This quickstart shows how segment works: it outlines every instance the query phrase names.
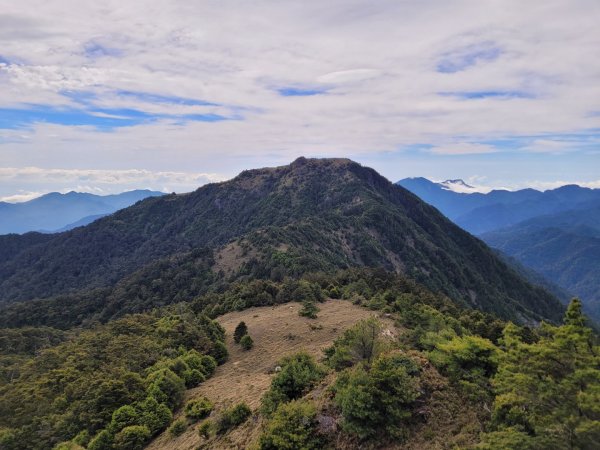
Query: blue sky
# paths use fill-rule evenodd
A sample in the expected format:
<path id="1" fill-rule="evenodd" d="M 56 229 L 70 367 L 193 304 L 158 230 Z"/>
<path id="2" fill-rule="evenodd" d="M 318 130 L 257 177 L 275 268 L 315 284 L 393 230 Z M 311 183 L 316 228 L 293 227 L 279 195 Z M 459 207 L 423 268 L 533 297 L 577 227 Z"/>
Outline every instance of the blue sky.
<path id="1" fill-rule="evenodd" d="M 600 3 L 596 0 L 573 0 L 480 2 L 471 0 L 407 2 L 388 0 L 376 2 L 344 0 L 293 2 L 255 1 L 186 2 L 158 0 L 154 2 L 80 1 L 76 8 L 67 0 L 49 2 L 25 1 L 3 3 L 0 30 L 0 200 L 17 201 L 54 190 L 110 193 L 138 187 L 186 192 L 206 182 L 228 179 L 243 169 L 288 163 L 299 156 L 348 157 L 374 167 L 391 180 L 412 176 L 426 176 L 434 179 L 463 178 L 478 186 L 516 188 L 530 186 L 542 189 L 573 182 L 600 188 L 600 61 L 596 56 L 600 43 Z"/>

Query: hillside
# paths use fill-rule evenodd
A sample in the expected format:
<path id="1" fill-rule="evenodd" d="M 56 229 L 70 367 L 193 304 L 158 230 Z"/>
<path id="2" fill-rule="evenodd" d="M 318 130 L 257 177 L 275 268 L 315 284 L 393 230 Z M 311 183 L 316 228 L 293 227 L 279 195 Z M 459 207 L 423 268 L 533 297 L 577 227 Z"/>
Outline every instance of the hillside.
<path id="1" fill-rule="evenodd" d="M 570 210 L 579 209 L 584 210 L 589 202 L 600 201 L 600 189 L 589 189 L 574 185 L 568 185 L 555 189 L 542 192 L 532 189 L 526 189 L 514 191 L 500 190 L 493 190 L 488 193 L 471 193 L 455 192 L 442 183 L 436 183 L 424 178 L 408 178 L 396 182 L 412 192 L 423 200 L 439 209 L 442 213 L 466 230 L 476 235 L 510 226 L 537 216 L 553 214 Z"/>
<path id="2" fill-rule="evenodd" d="M 482 238 L 490 245 L 513 257 L 526 266 L 535 270 L 563 288 L 582 299 L 586 310 L 595 320 L 600 320 L 600 203 L 587 204 L 585 209 L 538 217 L 507 228 L 484 234 Z"/>
<path id="3" fill-rule="evenodd" d="M 42 231 L 48 233 L 63 231 L 82 225 L 86 225 L 95 219 L 103 215 L 109 214 L 133 204 L 148 197 L 159 196 L 164 193 L 147 190 L 135 190 L 118 194 L 101 196 L 87 193 L 70 192 L 65 194 L 55 192 L 43 195 L 35 199 L 20 203 L 12 203 L 0 202 L 0 234 L 23 233 L 34 231 Z"/>
<path id="4" fill-rule="evenodd" d="M 457 302 L 521 321 L 559 318 L 562 309 L 557 300 L 545 291 L 532 287 L 505 264 L 484 244 L 452 223 L 437 211 L 404 189 L 394 185 L 373 170 L 344 159 L 309 160 L 302 158 L 287 166 L 246 171 L 231 181 L 205 186 L 192 193 L 151 198 L 81 228 L 58 234 L 46 241 L 25 243 L 0 265 L 0 301 L 4 303 L 60 296 L 59 303 L 70 304 L 69 296 L 95 289 L 115 298 L 114 307 L 117 312 L 124 293 L 138 290 L 142 281 L 150 284 L 138 295 L 145 308 L 174 302 L 177 292 L 188 289 L 197 295 L 218 283 L 245 277 L 280 279 L 285 275 L 298 276 L 307 271 L 330 271 L 353 266 L 380 266 L 388 270 L 403 273 L 434 290 L 444 292 Z M 197 260 L 204 267 L 199 286 L 196 271 L 188 272 L 194 276 L 181 277 L 178 267 L 193 267 Z M 154 281 L 164 268 L 169 273 L 160 279 L 171 286 L 166 290 Z M 152 301 L 154 288 L 160 288 L 163 295 Z M 84 294 L 100 303 L 95 294 Z"/>

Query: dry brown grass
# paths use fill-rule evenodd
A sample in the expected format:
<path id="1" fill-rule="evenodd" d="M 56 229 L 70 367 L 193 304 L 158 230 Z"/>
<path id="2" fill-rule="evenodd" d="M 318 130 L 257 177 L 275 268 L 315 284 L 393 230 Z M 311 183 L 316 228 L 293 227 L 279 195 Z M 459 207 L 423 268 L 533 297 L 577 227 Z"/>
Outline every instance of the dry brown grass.
<path id="1" fill-rule="evenodd" d="M 329 300 L 319 305 L 320 311 L 316 320 L 297 316 L 301 305 L 297 303 L 291 303 L 270 307 L 260 307 L 227 314 L 217 319 L 227 332 L 226 344 L 230 354 L 228 361 L 219 367 L 213 376 L 199 387 L 188 391 L 186 397 L 186 401 L 203 395 L 215 402 L 215 413 L 227 406 L 244 400 L 253 410 L 259 407 L 261 397 L 269 388 L 274 368 L 283 356 L 303 350 L 318 358 L 322 357 L 322 350 L 331 345 L 340 334 L 355 323 L 376 313 L 342 300 Z M 163 433 L 149 445 L 148 449 L 195 449 L 203 442 L 197 431 L 197 426 L 193 425 L 181 436 L 173 438 L 167 433 Z M 258 417 L 254 417 L 243 426 L 215 444 L 210 448 L 226 448 L 237 449 L 246 448 L 249 442 L 256 438 L 260 425 Z M 234 329 L 240 321 L 244 321 L 255 344 L 252 350 L 244 351 L 234 343 L 232 337 Z M 383 319 L 384 323 L 392 330 L 393 326 L 390 320 Z"/>

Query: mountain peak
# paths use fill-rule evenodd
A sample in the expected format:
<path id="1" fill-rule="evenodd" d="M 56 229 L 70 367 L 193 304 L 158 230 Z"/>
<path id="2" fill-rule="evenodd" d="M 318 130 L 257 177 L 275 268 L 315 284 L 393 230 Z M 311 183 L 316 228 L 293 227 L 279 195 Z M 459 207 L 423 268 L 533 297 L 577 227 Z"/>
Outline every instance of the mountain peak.
<path id="1" fill-rule="evenodd" d="M 478 192 L 477 188 L 468 184 L 461 179 L 448 179 L 438 184 L 444 189 L 458 193 L 473 193 Z"/>

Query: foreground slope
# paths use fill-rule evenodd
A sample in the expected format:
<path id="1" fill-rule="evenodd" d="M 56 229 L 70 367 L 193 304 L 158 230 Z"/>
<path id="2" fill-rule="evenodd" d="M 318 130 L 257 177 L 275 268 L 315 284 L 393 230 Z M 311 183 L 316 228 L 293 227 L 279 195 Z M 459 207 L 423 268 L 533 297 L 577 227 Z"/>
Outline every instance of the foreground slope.
<path id="1" fill-rule="evenodd" d="M 160 260 L 169 261 L 176 289 L 188 286 L 186 279 L 177 276 L 177 264 L 189 264 L 195 252 L 204 247 L 211 256 L 215 278 L 231 280 L 244 276 L 278 279 L 286 275 L 296 276 L 307 271 L 328 271 L 355 266 L 378 266 L 407 275 L 435 290 L 442 291 L 459 303 L 495 312 L 504 317 L 520 320 L 558 319 L 562 307 L 551 295 L 530 285 L 508 267 L 482 242 L 457 227 L 435 209 L 404 189 L 391 183 L 372 170 L 346 159 L 300 159 L 288 166 L 245 171 L 231 181 L 205 186 L 192 193 L 151 198 L 81 228 L 57 235 L 48 241 L 28 243 L 0 264 L 0 301 L 5 303 L 48 297 L 96 288 L 109 288 Z M 173 300 L 168 294 L 159 300 L 165 304 Z"/>

